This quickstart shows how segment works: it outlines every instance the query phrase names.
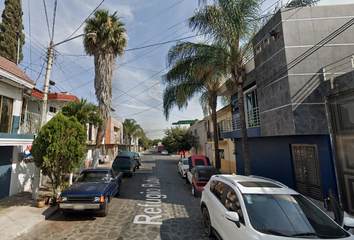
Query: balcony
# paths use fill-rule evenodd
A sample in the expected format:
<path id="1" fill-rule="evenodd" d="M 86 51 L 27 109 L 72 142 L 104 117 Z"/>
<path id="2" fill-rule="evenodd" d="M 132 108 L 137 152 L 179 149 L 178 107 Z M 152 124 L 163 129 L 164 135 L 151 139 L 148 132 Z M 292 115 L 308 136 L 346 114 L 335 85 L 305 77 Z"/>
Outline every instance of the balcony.
<path id="1" fill-rule="evenodd" d="M 40 121 L 40 114 L 36 114 L 31 112 L 26 112 L 28 113 L 22 113 L 20 126 L 19 133 L 19 134 L 36 135 L 37 135 L 39 131 Z"/>
<path id="2" fill-rule="evenodd" d="M 231 117 L 220 121 L 219 125 L 220 133 L 226 132 L 230 132 L 234 131 L 241 130 L 241 123 L 239 114 L 236 114 Z M 253 128 L 260 127 L 259 108 L 257 107 L 246 112 L 246 121 L 247 127 L 248 129 Z"/>

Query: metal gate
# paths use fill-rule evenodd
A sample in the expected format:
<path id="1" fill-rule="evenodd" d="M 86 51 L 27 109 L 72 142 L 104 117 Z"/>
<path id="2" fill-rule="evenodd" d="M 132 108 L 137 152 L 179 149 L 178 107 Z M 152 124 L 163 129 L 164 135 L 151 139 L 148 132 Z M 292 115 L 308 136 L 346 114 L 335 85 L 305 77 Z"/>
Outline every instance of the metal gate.
<path id="1" fill-rule="evenodd" d="M 328 98 L 331 112 L 331 118 L 333 129 L 333 135 L 335 154 L 336 159 L 335 160 L 337 171 L 337 176 L 339 187 L 341 201 L 345 210 L 354 213 L 354 92 L 348 92 L 337 96 Z"/>
<path id="2" fill-rule="evenodd" d="M 9 196 L 11 179 L 12 167 L 11 161 L 9 160 L 13 157 L 12 156 L 13 147 L 3 146 L 1 146 L 0 149 L 1 155 L 2 155 L 0 159 L 0 199 L 2 199 L 8 196 Z"/>
<path id="3" fill-rule="evenodd" d="M 319 167 L 317 150 L 317 146 L 313 144 L 291 144 L 292 150 L 293 165 L 295 180 L 296 190 L 302 194 L 318 200 L 323 200 L 321 181 Z"/>

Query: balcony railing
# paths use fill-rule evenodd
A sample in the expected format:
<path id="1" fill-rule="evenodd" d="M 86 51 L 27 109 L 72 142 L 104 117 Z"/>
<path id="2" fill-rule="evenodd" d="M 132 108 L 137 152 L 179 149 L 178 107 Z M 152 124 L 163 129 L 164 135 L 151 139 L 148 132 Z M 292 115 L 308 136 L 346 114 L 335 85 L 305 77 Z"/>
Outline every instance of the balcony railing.
<path id="1" fill-rule="evenodd" d="M 40 114 L 36 114 L 31 112 L 26 112 L 28 113 L 22 113 L 20 127 L 19 134 L 37 135 L 39 131 L 40 121 Z"/>
<path id="2" fill-rule="evenodd" d="M 237 114 L 229 118 L 223 120 L 219 122 L 219 128 L 221 133 L 226 132 L 236 131 L 241 129 L 241 123 L 239 114 Z M 260 126 L 259 109 L 260 108 L 255 108 L 246 112 L 246 120 L 247 128 L 253 128 L 258 127 Z"/>

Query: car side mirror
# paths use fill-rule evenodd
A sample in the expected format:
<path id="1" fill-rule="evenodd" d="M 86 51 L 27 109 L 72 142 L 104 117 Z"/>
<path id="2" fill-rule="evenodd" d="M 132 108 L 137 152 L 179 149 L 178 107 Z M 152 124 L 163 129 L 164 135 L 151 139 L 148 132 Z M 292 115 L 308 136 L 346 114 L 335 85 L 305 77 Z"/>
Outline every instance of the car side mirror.
<path id="1" fill-rule="evenodd" d="M 225 213 L 225 217 L 230 221 L 234 222 L 237 226 L 239 229 L 240 227 L 239 216 L 236 212 L 230 211 L 226 212 Z"/>
<path id="2" fill-rule="evenodd" d="M 354 218 L 351 218 L 345 211 L 344 213 L 343 224 L 343 228 L 347 230 L 351 229 L 349 228 L 354 228 Z"/>

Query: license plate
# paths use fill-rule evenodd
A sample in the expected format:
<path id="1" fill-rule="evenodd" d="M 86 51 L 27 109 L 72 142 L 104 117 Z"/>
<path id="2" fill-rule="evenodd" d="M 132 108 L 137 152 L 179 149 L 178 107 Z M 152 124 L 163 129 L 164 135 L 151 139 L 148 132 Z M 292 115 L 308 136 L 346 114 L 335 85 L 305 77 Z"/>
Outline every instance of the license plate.
<path id="1" fill-rule="evenodd" d="M 75 210 L 83 210 L 84 209 L 84 205 L 82 204 L 75 204 L 74 207 Z"/>

